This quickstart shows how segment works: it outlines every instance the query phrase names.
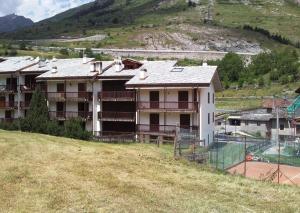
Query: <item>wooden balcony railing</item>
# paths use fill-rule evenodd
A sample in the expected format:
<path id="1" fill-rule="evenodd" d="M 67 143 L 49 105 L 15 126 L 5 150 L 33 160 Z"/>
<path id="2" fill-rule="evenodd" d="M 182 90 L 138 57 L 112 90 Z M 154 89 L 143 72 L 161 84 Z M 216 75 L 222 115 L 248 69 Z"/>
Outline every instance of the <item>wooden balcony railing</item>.
<path id="1" fill-rule="evenodd" d="M 47 95 L 48 100 L 53 101 L 67 101 L 65 100 L 74 101 L 92 101 L 93 99 L 93 97 L 92 92 L 48 92 Z"/>
<path id="2" fill-rule="evenodd" d="M 29 84 L 25 85 L 20 85 L 20 88 L 21 92 L 34 92 L 36 88 L 36 85 L 34 84 Z"/>
<path id="3" fill-rule="evenodd" d="M 49 114 L 51 119 L 55 119 L 62 120 L 73 118 L 82 118 L 87 120 L 91 120 L 93 115 L 93 113 L 92 112 L 82 111 L 75 112 L 65 111 L 50 111 Z"/>
<path id="4" fill-rule="evenodd" d="M 154 111 L 158 110 L 175 111 L 197 111 L 198 109 L 198 102 L 138 102 L 138 110 L 149 110 Z"/>
<path id="5" fill-rule="evenodd" d="M 123 121 L 134 122 L 135 120 L 135 112 L 117 112 L 106 111 L 102 112 L 98 112 L 98 117 L 100 120 L 107 121 Z"/>
<path id="6" fill-rule="evenodd" d="M 0 85 L 0 93 L 17 93 L 18 88 L 17 85 Z"/>
<path id="7" fill-rule="evenodd" d="M 20 102 L 20 107 L 23 109 L 27 109 L 31 106 L 30 105 L 31 102 L 30 101 L 26 101 L 24 102 Z"/>
<path id="8" fill-rule="evenodd" d="M 155 133 L 160 134 L 175 135 L 177 130 L 177 126 L 175 125 L 158 125 L 144 124 L 141 124 L 137 125 L 137 131 L 141 133 L 143 132 L 146 133 Z M 196 126 L 180 126 L 179 128 L 178 126 L 178 131 L 192 132 L 198 130 L 198 127 Z"/>
<path id="9" fill-rule="evenodd" d="M 136 95 L 135 91 L 102 91 L 104 92 L 99 92 L 98 95 L 99 100 L 104 101 L 135 101 L 136 97 Z"/>
<path id="10" fill-rule="evenodd" d="M 0 123 L 11 123 L 15 121 L 17 119 L 11 118 L 0 118 Z"/>
<path id="11" fill-rule="evenodd" d="M 14 109 L 18 108 L 18 102 L 0 102 L 0 109 Z"/>

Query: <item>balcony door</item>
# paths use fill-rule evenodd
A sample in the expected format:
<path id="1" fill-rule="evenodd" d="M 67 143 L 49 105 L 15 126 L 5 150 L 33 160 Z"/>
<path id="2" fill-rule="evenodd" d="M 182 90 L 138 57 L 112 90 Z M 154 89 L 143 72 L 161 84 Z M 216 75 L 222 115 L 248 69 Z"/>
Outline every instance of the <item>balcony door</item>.
<path id="1" fill-rule="evenodd" d="M 159 130 L 159 114 L 150 114 L 150 131 L 153 132 L 158 132 Z"/>
<path id="2" fill-rule="evenodd" d="M 0 107 L 5 107 L 6 103 L 5 105 L 6 97 L 4 96 L 0 96 Z"/>
<path id="3" fill-rule="evenodd" d="M 179 91 L 178 94 L 178 108 L 181 109 L 188 109 L 188 91 Z"/>
<path id="4" fill-rule="evenodd" d="M 89 103 L 81 102 L 79 102 L 78 105 L 78 116 L 84 118 L 86 118 L 88 114 L 89 110 Z"/>
<path id="5" fill-rule="evenodd" d="M 37 76 L 33 75 L 26 75 L 25 78 L 25 86 L 31 89 L 35 89 L 35 81 L 36 83 L 35 78 Z"/>
<path id="6" fill-rule="evenodd" d="M 6 81 L 7 89 L 10 90 L 17 91 L 17 78 L 7 78 Z"/>
<path id="7" fill-rule="evenodd" d="M 78 83 L 78 97 L 81 98 L 85 98 L 86 93 L 87 89 L 87 87 L 86 83 Z"/>
<path id="8" fill-rule="evenodd" d="M 159 108 L 159 91 L 150 91 L 150 107 L 151 109 L 155 109 Z"/>
<path id="9" fill-rule="evenodd" d="M 12 119 L 12 111 L 7 110 L 6 112 L 5 110 L 5 119 Z"/>
<path id="10" fill-rule="evenodd" d="M 183 129 L 189 129 L 190 125 L 190 115 L 188 114 L 180 114 L 180 128 Z"/>
<path id="11" fill-rule="evenodd" d="M 14 107 L 15 106 L 14 101 L 15 103 L 15 95 L 13 94 L 9 94 L 9 107 Z"/>
<path id="12" fill-rule="evenodd" d="M 59 118 L 64 118 L 65 116 L 65 107 L 64 102 L 57 102 L 56 105 L 56 116 Z"/>

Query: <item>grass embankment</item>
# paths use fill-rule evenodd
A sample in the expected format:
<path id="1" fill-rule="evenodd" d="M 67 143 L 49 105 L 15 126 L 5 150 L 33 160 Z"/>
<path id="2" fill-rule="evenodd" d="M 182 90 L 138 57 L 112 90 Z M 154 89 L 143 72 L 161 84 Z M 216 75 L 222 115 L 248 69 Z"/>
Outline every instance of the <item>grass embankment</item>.
<path id="1" fill-rule="evenodd" d="M 138 144 L 125 145 L 94 143 L 54 137 L 36 134 L 0 131 L 0 208 L 8 212 L 30 212 L 34 211 L 45 212 L 70 211 L 81 212 L 214 212 L 295 212 L 300 210 L 299 198 L 300 194 L 300 188 L 253 181 L 238 177 L 211 172 L 207 168 L 182 161 L 177 161 L 172 158 L 172 147 L 165 146 L 158 148 L 152 145 Z"/>
<path id="2" fill-rule="evenodd" d="M 269 86 L 265 86 L 260 88 L 253 88 L 253 87 L 238 89 L 228 89 L 221 92 L 217 93 L 217 97 L 216 104 L 218 109 L 231 109 L 233 110 L 248 109 L 262 106 L 263 100 L 266 97 L 270 97 L 275 96 L 276 98 L 280 97 L 281 98 L 287 98 L 292 101 L 296 95 L 294 91 L 299 87 L 299 83 L 290 83 L 286 85 L 277 84 L 273 84 Z"/>

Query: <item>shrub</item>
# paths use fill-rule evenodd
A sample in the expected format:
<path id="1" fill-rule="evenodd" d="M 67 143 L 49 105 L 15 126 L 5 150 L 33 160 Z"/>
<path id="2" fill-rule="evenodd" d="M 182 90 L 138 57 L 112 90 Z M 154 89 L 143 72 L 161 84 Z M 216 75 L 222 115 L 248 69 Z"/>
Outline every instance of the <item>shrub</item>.
<path id="1" fill-rule="evenodd" d="M 63 127 L 59 125 L 57 121 L 48 121 L 47 124 L 47 134 L 57 136 L 63 136 L 64 134 L 64 129 Z"/>
<path id="2" fill-rule="evenodd" d="M 65 136 L 71 138 L 84 140 L 88 140 L 91 138 L 91 134 L 85 130 L 84 123 L 81 119 L 77 118 L 73 118 L 75 119 L 71 119 L 65 122 Z"/>

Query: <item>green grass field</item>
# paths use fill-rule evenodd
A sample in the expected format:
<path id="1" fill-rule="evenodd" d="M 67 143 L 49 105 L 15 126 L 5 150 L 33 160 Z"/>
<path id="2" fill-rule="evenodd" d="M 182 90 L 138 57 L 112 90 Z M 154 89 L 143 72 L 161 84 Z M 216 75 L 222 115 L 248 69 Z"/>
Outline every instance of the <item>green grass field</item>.
<path id="1" fill-rule="evenodd" d="M 237 176 L 232 176 L 212 171 L 206 167 L 178 160 L 174 160 L 172 156 L 172 147 L 168 146 L 157 147 L 152 145 L 142 144 L 111 144 L 95 143 L 35 134 L 0 131 L 0 210 L 7 212 L 297 212 L 300 208 L 299 200 L 300 194 L 300 188 L 291 186 L 278 185 L 250 180 Z"/>

